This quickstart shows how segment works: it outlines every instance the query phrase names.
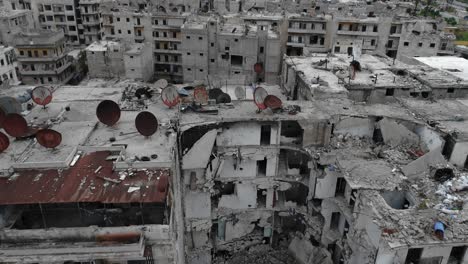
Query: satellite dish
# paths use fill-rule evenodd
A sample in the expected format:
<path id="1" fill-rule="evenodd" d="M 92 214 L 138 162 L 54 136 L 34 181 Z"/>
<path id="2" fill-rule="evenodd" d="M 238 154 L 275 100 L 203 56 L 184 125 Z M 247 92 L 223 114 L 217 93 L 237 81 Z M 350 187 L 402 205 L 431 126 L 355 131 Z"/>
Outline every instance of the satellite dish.
<path id="1" fill-rule="evenodd" d="M 240 86 L 237 86 L 235 89 L 235 94 L 238 100 L 242 100 L 246 98 L 246 92 L 244 88 Z"/>
<path id="2" fill-rule="evenodd" d="M 269 95 L 265 97 L 264 101 L 264 105 L 269 108 L 273 110 L 276 110 L 281 108 L 282 106 L 282 100 L 277 97 L 273 95 Z"/>
<path id="3" fill-rule="evenodd" d="M 199 86 L 194 89 L 194 101 L 199 104 L 207 104 L 209 97 L 208 93 L 205 87 L 203 86 Z"/>
<path id="4" fill-rule="evenodd" d="M 9 139 L 4 133 L 0 132 L 0 153 L 4 152 L 8 147 L 9 147 L 10 143 Z"/>
<path id="5" fill-rule="evenodd" d="M 108 126 L 112 126 L 118 122 L 120 118 L 121 114 L 121 111 L 119 105 L 113 101 L 109 100 L 105 100 L 98 104 L 96 111 L 96 114 L 100 122 L 101 122 Z"/>
<path id="6" fill-rule="evenodd" d="M 14 113 L 18 114 L 22 112 L 22 107 L 18 100 L 12 97 L 1 97 L 0 100 L 0 107 L 3 111 L 6 114 L 10 114 Z"/>
<path id="7" fill-rule="evenodd" d="M 268 92 L 263 88 L 261 87 L 257 87 L 254 92 L 254 101 L 257 106 L 260 110 L 263 110 L 267 108 L 267 107 L 264 103 L 265 98 L 268 96 Z"/>
<path id="8" fill-rule="evenodd" d="M 176 106 L 179 102 L 179 94 L 175 86 L 169 86 L 165 88 L 164 89 L 161 94 L 161 97 L 165 105 L 166 105 L 171 108 L 171 107 Z"/>
<path id="9" fill-rule="evenodd" d="M 210 99 L 217 99 L 220 95 L 224 93 L 220 88 L 215 88 L 208 90 L 208 94 Z"/>
<path id="10" fill-rule="evenodd" d="M 263 71 L 263 64 L 259 62 L 255 64 L 254 67 L 254 71 L 258 74 L 262 73 Z"/>
<path id="11" fill-rule="evenodd" d="M 151 113 L 147 111 L 143 111 L 145 112 L 140 112 L 137 116 L 135 120 L 135 125 L 138 132 L 142 135 L 148 137 L 152 135 L 157 131 L 158 127 L 158 121 L 156 117 Z"/>
<path id="12" fill-rule="evenodd" d="M 40 105 L 45 106 L 48 104 L 52 101 L 52 91 L 48 88 L 44 86 L 39 86 L 35 88 L 34 88 L 32 92 L 32 99 L 36 104 Z"/>
<path id="13" fill-rule="evenodd" d="M 10 136 L 15 137 L 22 137 L 28 134 L 29 129 L 26 120 L 19 114 L 13 113 L 7 115 L 4 121 L 3 126 L 5 130 Z"/>
<path id="14" fill-rule="evenodd" d="M 160 80 L 156 81 L 155 86 L 162 89 L 166 88 L 168 85 L 168 81 L 164 79 L 158 79 Z"/>
<path id="15" fill-rule="evenodd" d="M 216 99 L 216 103 L 218 104 L 225 103 L 229 103 L 231 102 L 231 98 L 228 93 L 224 93 L 220 94 Z"/>
<path id="16" fill-rule="evenodd" d="M 62 137 L 61 133 L 51 129 L 45 129 L 38 131 L 36 134 L 36 139 L 38 143 L 46 148 L 54 148 L 61 144 L 62 138 Z"/>

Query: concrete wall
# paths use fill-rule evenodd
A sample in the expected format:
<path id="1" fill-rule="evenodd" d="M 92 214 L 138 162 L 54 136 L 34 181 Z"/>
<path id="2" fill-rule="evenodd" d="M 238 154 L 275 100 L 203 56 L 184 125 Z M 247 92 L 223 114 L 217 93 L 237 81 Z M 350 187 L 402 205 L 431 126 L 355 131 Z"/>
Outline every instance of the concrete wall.
<path id="1" fill-rule="evenodd" d="M 450 162 L 460 168 L 463 168 L 468 157 L 468 142 L 456 142 L 450 158 Z"/>

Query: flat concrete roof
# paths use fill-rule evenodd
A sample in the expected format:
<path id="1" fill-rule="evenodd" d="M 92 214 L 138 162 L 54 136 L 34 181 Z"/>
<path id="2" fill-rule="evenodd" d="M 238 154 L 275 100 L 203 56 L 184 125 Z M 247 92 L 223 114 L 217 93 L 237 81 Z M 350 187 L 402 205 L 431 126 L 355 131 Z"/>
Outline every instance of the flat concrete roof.
<path id="1" fill-rule="evenodd" d="M 441 70 L 450 74 L 458 78 L 468 81 L 468 60 L 461 57 L 447 56 L 434 56 L 432 57 L 415 57 L 415 59 L 431 67 Z"/>

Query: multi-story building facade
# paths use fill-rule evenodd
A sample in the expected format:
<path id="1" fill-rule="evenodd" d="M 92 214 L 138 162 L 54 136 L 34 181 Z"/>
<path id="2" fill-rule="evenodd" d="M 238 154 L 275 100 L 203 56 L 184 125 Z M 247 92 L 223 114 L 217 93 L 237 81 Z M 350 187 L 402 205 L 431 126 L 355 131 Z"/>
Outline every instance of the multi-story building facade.
<path id="1" fill-rule="evenodd" d="M 79 37 L 81 38 L 80 42 L 82 44 L 84 39 L 84 44 L 88 45 L 94 42 L 94 41 L 98 41 L 102 39 L 102 33 L 101 29 L 102 21 L 101 19 L 100 4 L 104 1 L 100 0 L 79 0 L 79 10 L 82 17 L 77 21 L 82 21 L 78 25 L 78 31 L 83 33 Z"/>
<path id="2" fill-rule="evenodd" d="M 20 32 L 24 32 L 35 27 L 32 11 L 28 10 L 13 9 L 12 6 L 5 3 L 4 7 L 0 7 L 0 45 L 12 45 L 13 43 L 14 35 Z"/>
<path id="3" fill-rule="evenodd" d="M 32 3 L 33 10 L 39 27 L 43 29 L 61 30 L 64 33 L 66 41 L 68 44 L 77 46 L 84 43 L 84 39 L 80 37 L 83 31 L 79 29 L 78 25 L 81 24 L 81 18 L 79 4 L 79 0 L 68 0 L 64 1 L 58 0 L 33 0 Z"/>
<path id="4" fill-rule="evenodd" d="M 4 83 L 6 86 L 19 84 L 19 80 L 17 74 L 17 68 L 16 55 L 13 47 L 10 47 L 0 46 L 0 76 L 2 84 L 2 88 Z"/>
<path id="5" fill-rule="evenodd" d="M 62 31 L 41 30 L 37 30 L 27 33 L 20 33 L 15 36 L 15 46 L 17 54 L 19 72 L 22 82 L 26 84 L 62 84 L 67 83 L 73 77 L 73 73 L 71 59 L 67 54 L 67 49 L 65 45 L 65 37 Z"/>

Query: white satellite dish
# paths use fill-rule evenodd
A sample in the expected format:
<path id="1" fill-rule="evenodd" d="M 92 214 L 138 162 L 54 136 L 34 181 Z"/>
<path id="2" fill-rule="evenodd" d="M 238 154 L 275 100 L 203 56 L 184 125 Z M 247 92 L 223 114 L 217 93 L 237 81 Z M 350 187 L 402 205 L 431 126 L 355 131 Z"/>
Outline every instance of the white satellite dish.
<path id="1" fill-rule="evenodd" d="M 166 88 L 168 85 L 168 81 L 164 79 L 158 79 L 160 80 L 156 81 L 155 86 L 162 89 Z"/>
<path id="2" fill-rule="evenodd" d="M 235 96 L 236 96 L 238 100 L 242 100 L 246 98 L 246 93 L 245 88 L 241 87 L 242 86 L 237 86 L 235 89 Z"/>

